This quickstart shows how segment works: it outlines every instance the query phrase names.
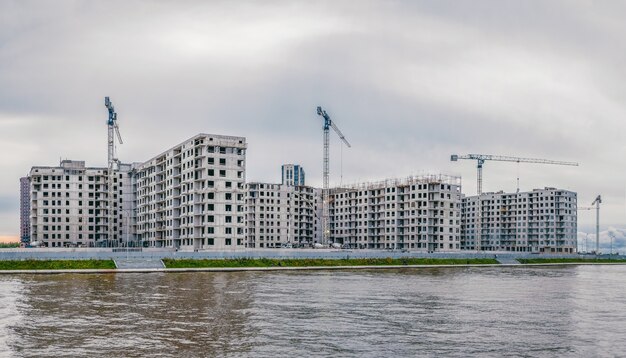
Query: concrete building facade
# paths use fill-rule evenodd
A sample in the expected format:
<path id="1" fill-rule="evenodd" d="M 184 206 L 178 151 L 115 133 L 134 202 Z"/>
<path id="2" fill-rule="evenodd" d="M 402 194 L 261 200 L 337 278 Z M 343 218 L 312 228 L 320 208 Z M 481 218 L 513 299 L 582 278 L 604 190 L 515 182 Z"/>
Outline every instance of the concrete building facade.
<path id="1" fill-rule="evenodd" d="M 298 247 L 308 247 L 321 242 L 322 237 L 321 226 L 321 206 L 322 202 L 321 189 L 304 186 L 297 186 L 281 184 L 259 183 L 254 182 L 246 184 L 246 227 L 247 247 L 252 248 L 278 248 L 287 246 Z"/>
<path id="2" fill-rule="evenodd" d="M 282 185 L 293 186 L 302 186 L 306 185 L 305 182 L 305 174 L 304 170 L 300 165 L 296 164 L 284 164 L 281 168 Z"/>
<path id="3" fill-rule="evenodd" d="M 519 193 L 485 193 L 480 196 L 462 197 L 460 178 L 455 176 L 429 175 L 365 183 L 331 189 L 329 197 L 329 242 L 322 242 L 322 189 L 304 186 L 305 174 L 301 166 L 289 163 L 282 166 L 282 184 L 246 182 L 246 138 L 208 134 L 199 134 L 142 163 L 127 164 L 117 163 L 110 191 L 108 169 L 104 167 L 86 167 L 83 161 L 64 160 L 57 166 L 33 166 L 28 177 L 20 179 L 21 239 L 47 247 L 143 246 L 203 250 L 218 250 L 247 248 L 273 248 L 335 243 L 347 248 L 412 250 L 428 252 L 471 250 L 543 253 L 575 253 L 577 246 L 577 193 L 563 189 L 547 188 Z"/>
<path id="4" fill-rule="evenodd" d="M 245 138 L 207 134 L 199 134 L 139 165 L 137 171 L 137 235 L 148 247 L 169 247 L 187 249 L 233 249 L 245 247 L 245 235 L 244 208 L 246 152 L 247 146 Z"/>
<path id="5" fill-rule="evenodd" d="M 30 179 L 29 177 L 21 177 L 20 180 L 20 242 L 28 244 L 30 241 Z"/>
<path id="6" fill-rule="evenodd" d="M 499 192 L 495 193 L 484 193 L 479 196 L 464 197 L 462 201 L 462 248 L 466 250 L 501 251 L 544 253 L 574 253 L 577 249 L 577 193 L 555 188 L 544 188 L 528 192 L 512 193 Z"/>
<path id="7" fill-rule="evenodd" d="M 113 186 L 115 205 L 111 214 L 111 224 L 113 228 L 113 237 L 109 237 L 108 168 L 86 167 L 84 161 L 63 160 L 58 167 L 33 166 L 29 175 L 30 181 L 30 214 L 31 242 L 47 247 L 92 246 L 122 246 L 124 238 L 129 238 L 128 228 L 132 225 L 123 225 L 123 209 L 132 207 L 132 199 L 128 203 L 124 199 L 134 197 L 131 181 L 132 165 L 120 165 L 120 169 L 115 172 Z"/>
<path id="8" fill-rule="evenodd" d="M 345 247 L 375 249 L 406 249 L 431 252 L 438 251 L 459 251 L 461 247 L 461 183 L 459 177 L 439 175 L 409 177 L 404 179 L 396 179 L 373 183 L 365 183 L 346 188 L 331 189 L 330 198 L 330 240 Z"/>

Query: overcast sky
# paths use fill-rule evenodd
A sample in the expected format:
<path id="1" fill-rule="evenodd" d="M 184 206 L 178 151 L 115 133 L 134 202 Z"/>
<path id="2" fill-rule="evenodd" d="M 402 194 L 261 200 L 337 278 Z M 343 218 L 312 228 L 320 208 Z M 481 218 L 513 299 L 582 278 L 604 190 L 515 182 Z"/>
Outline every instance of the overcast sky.
<path id="1" fill-rule="evenodd" d="M 626 178 L 624 134 L 626 130 L 626 40 L 626 2 L 608 1 L 296 1 L 1 1 L 0 9 L 0 236 L 19 234 L 19 179 L 34 165 L 57 165 L 60 158 L 84 160 L 91 166 L 106 166 L 106 111 L 103 97 L 110 96 L 115 106 L 124 143 L 119 150 L 120 159 L 127 162 L 145 160 L 199 132 L 246 136 L 248 144 L 247 180 L 279 182 L 281 163 L 301 163 L 305 168 L 309 185 L 321 185 L 322 151 L 322 122 L 314 110 L 321 104 L 328 112 L 353 146 L 343 150 L 336 135 L 331 138 L 331 184 L 350 183 L 431 172 L 462 175 L 465 194 L 476 194 L 476 162 L 470 161 L 449 162 L 450 154 L 485 153 L 581 162 L 579 167 L 487 162 L 484 169 L 484 191 L 515 191 L 518 173 L 522 190 L 551 186 L 577 191 L 581 207 L 590 204 L 598 193 L 603 195 L 602 228 L 626 226 Z M 579 231 L 591 231 L 596 219 L 591 211 L 579 212 Z"/>

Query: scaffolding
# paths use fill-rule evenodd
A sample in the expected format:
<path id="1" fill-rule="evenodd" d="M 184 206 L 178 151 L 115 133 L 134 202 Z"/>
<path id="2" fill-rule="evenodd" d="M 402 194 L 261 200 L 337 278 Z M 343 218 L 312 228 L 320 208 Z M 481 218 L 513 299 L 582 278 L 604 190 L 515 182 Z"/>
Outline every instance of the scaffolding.
<path id="1" fill-rule="evenodd" d="M 397 187 L 410 186 L 416 184 L 437 184 L 456 185 L 461 186 L 461 176 L 442 174 L 425 174 L 423 175 L 416 175 L 400 178 L 392 178 L 370 182 L 366 182 L 344 185 L 341 187 L 333 188 L 331 191 L 333 194 L 353 190 L 374 190 L 389 187 Z"/>

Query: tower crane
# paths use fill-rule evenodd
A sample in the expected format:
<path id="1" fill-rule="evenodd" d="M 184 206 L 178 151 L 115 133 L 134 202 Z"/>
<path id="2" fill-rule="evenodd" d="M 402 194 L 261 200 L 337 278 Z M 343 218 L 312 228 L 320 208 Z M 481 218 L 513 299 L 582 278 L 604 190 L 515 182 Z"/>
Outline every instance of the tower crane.
<path id="1" fill-rule="evenodd" d="M 600 207 L 600 203 L 602 203 L 601 195 L 598 195 L 593 202 L 590 207 L 579 207 L 576 209 L 581 210 L 596 210 L 596 254 L 598 254 L 599 250 L 599 219 Z"/>
<path id="2" fill-rule="evenodd" d="M 600 209 L 600 205 L 602 202 L 601 195 L 598 195 L 592 203 L 591 206 L 595 205 L 596 207 L 596 255 L 600 254 L 599 253 L 599 229 Z"/>
<path id="3" fill-rule="evenodd" d="M 119 131 L 119 127 L 117 123 L 117 114 L 112 103 L 108 97 L 105 97 L 105 106 L 108 110 L 108 119 L 107 123 L 108 131 L 108 211 L 108 230 L 107 243 L 112 242 L 114 230 L 113 223 L 113 215 L 115 206 L 114 197 L 114 177 L 115 179 L 114 171 L 119 160 L 115 156 L 115 136 L 120 144 L 124 144 Z"/>
<path id="4" fill-rule="evenodd" d="M 549 164 L 553 165 L 557 165 L 578 166 L 578 163 L 572 162 L 556 161 L 543 159 L 525 158 L 506 156 L 500 156 L 479 154 L 457 155 L 451 155 L 451 161 L 457 161 L 460 159 L 468 159 L 477 161 L 477 194 L 482 195 L 482 171 L 483 165 L 487 160 L 512 162 L 523 163 Z M 519 190 L 519 177 L 518 179 L 518 192 Z"/>
<path id="5" fill-rule="evenodd" d="M 324 119 L 323 132 L 323 144 L 324 148 L 323 159 L 323 211 L 322 220 L 323 236 L 322 238 L 323 244 L 327 244 L 330 232 L 329 225 L 329 129 L 332 128 L 343 142 L 349 147 L 351 147 L 350 143 L 347 141 L 345 137 L 326 112 L 319 105 L 317 108 L 317 114 Z"/>
<path id="6" fill-rule="evenodd" d="M 118 140 L 119 144 L 123 144 L 123 142 L 119 131 L 119 127 L 117 123 L 117 114 L 111 101 L 109 97 L 105 97 L 105 106 L 108 110 L 109 117 L 107 122 L 108 128 L 108 160 L 109 166 L 117 161 L 115 157 L 115 140 L 114 136 L 116 136 Z"/>

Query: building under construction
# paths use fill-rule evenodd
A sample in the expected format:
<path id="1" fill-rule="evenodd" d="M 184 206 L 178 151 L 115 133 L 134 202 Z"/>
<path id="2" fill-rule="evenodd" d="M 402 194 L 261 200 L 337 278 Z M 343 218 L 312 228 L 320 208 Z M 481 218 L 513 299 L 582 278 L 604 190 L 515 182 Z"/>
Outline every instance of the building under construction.
<path id="1" fill-rule="evenodd" d="M 322 194 L 321 189 L 300 185 L 291 185 L 253 182 L 246 184 L 246 229 L 247 245 L 251 248 L 309 247 L 322 241 L 322 228 L 321 224 L 322 206 Z"/>
<path id="2" fill-rule="evenodd" d="M 245 165 L 247 143 L 245 137 L 240 137 L 206 134 L 199 134 L 137 166 L 137 232 L 144 245 L 151 247 L 164 247 L 190 249 L 233 249 L 245 247 L 244 221 Z"/>
<path id="3" fill-rule="evenodd" d="M 58 166 L 34 166 L 29 173 L 30 183 L 30 211 L 31 243 L 47 247 L 66 247 L 70 246 L 101 247 L 121 246 L 135 241 L 135 223 L 131 213 L 134 205 L 134 189 L 133 166 L 129 164 L 119 164 L 111 175 L 106 167 L 86 167 L 84 161 L 63 160 Z M 112 185 L 109 189 L 109 179 L 112 178 Z M 111 198 L 109 193 L 113 193 Z"/>
<path id="4" fill-rule="evenodd" d="M 574 163 L 524 158 L 483 155 L 452 156 L 452 160 L 467 159 L 478 160 L 477 196 L 462 197 L 460 176 L 426 175 L 329 188 L 329 128 L 333 129 L 346 146 L 351 146 L 326 112 L 318 106 L 317 113 L 324 121 L 323 185 L 322 189 L 304 186 L 304 172 L 300 166 L 282 166 L 283 184 L 246 183 L 246 138 L 211 134 L 198 134 L 142 163 L 125 164 L 116 159 L 116 143 L 122 144 L 115 109 L 107 96 L 105 103 L 108 110 L 108 167 L 86 167 L 83 161 L 62 161 L 58 167 L 33 167 L 24 184 L 28 199 L 32 240 L 43 246 L 54 247 L 79 246 L 145 246 L 201 250 L 206 249 L 274 248 L 286 245 L 309 246 L 330 246 L 359 249 L 392 249 L 430 252 L 467 250 L 554 253 L 574 253 L 577 246 L 577 205 L 575 192 L 552 188 L 520 193 L 482 193 L 482 166 L 486 160 L 563 165 L 578 165 Z"/>
<path id="5" fill-rule="evenodd" d="M 364 183 L 331 190 L 330 197 L 330 241 L 349 248 L 380 249 L 408 249 L 428 252 L 443 251 L 459 251 L 461 247 L 461 177 L 441 175 L 426 175 Z"/>
<path id="6" fill-rule="evenodd" d="M 462 198 L 462 249 L 467 250 L 524 252 L 543 253 L 574 253 L 577 249 L 577 193 L 570 191 L 553 188 L 544 188 L 528 192 L 510 193 L 499 192 L 495 193 L 484 193 L 478 196 L 471 196 Z"/>

